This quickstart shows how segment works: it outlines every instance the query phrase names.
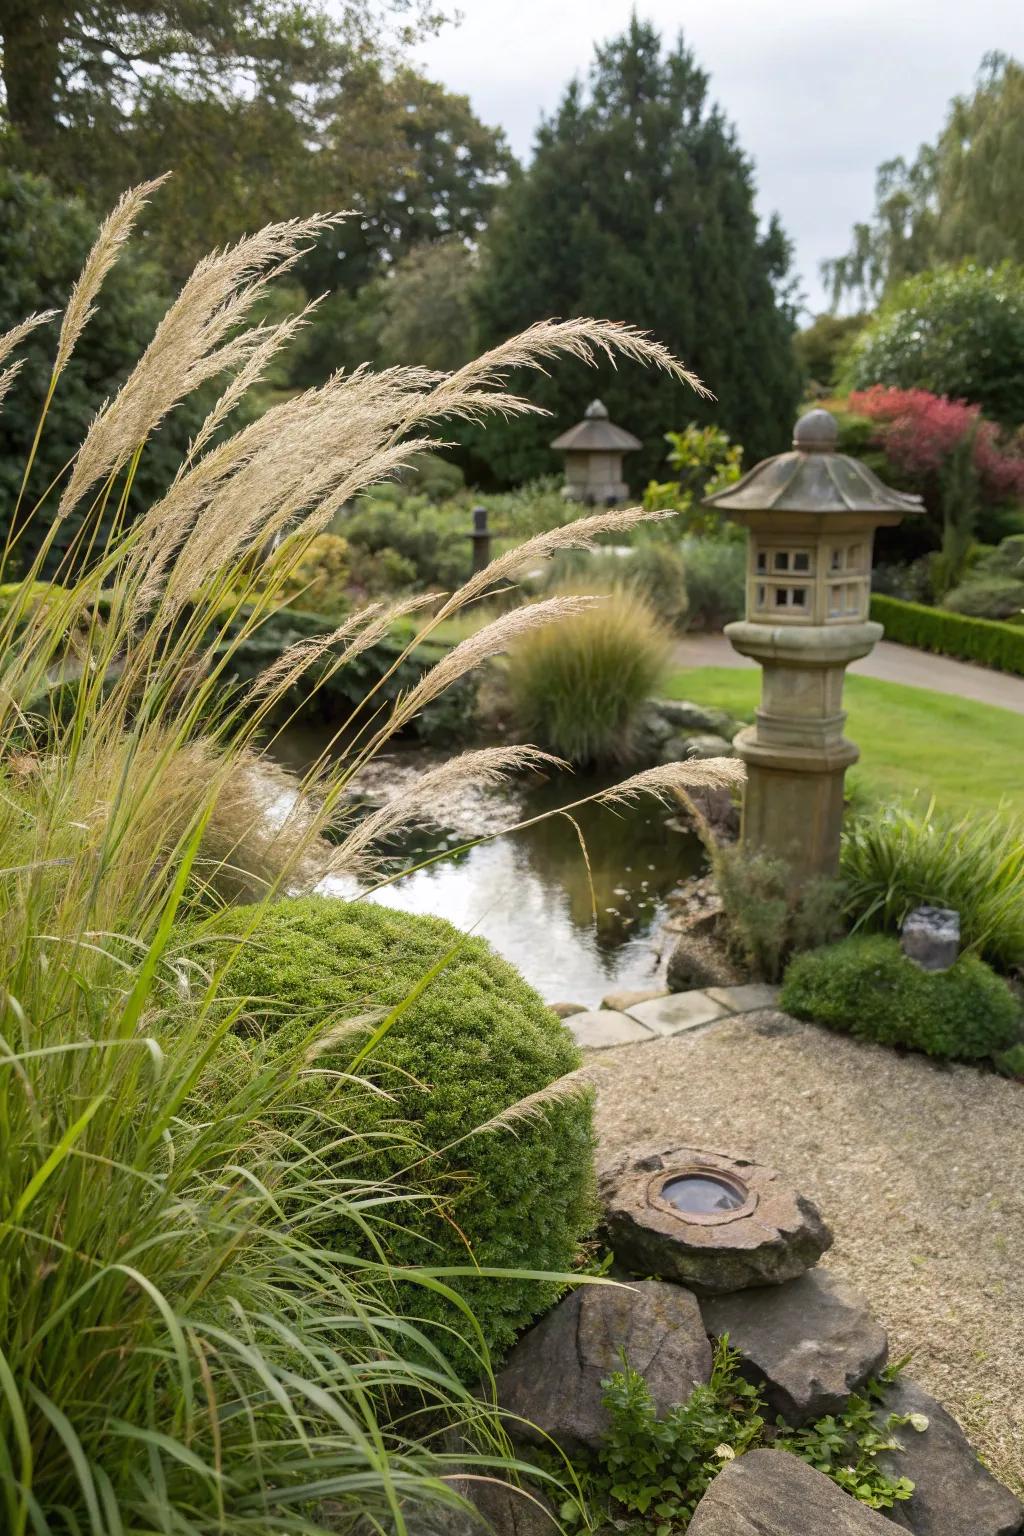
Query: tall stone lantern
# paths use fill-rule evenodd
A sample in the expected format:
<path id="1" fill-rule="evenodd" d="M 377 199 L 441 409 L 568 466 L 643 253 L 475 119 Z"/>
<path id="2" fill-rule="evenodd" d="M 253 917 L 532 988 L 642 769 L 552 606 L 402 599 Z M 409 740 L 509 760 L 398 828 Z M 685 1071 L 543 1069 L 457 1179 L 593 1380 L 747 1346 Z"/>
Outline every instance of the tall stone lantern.
<path id="1" fill-rule="evenodd" d="M 761 462 L 734 484 L 705 498 L 704 503 L 750 529 L 746 587 L 746 617 L 725 627 L 733 648 L 759 662 L 763 670 L 762 694 L 755 725 L 740 733 L 735 744 L 748 769 L 741 838 L 745 847 L 784 859 L 792 867 L 795 885 L 816 874 L 832 875 L 838 871 L 845 770 L 859 758 L 858 748 L 843 736 L 842 693 L 846 666 L 869 653 L 883 634 L 882 626 L 868 619 L 874 530 L 923 511 L 921 498 L 889 489 L 860 461 L 837 452 L 838 426 L 828 411 L 816 408 L 797 421 L 792 451 Z"/>
<path id="2" fill-rule="evenodd" d="M 565 455 L 566 482 L 562 493 L 566 498 L 593 505 L 608 505 L 627 499 L 629 491 L 623 479 L 622 460 L 624 454 L 638 449 L 643 445 L 634 435 L 610 422 L 608 410 L 600 400 L 595 399 L 587 408 L 583 420 L 551 442 L 551 448 Z"/>

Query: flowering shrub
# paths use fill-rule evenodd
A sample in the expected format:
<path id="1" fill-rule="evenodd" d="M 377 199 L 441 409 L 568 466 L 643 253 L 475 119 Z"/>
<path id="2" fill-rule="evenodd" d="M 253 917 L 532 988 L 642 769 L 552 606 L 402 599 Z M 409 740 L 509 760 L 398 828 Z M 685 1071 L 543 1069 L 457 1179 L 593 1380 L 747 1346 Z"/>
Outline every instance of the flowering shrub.
<path id="1" fill-rule="evenodd" d="M 941 475 L 956 450 L 966 439 L 973 438 L 973 462 L 983 495 L 990 501 L 1001 502 L 1024 498 L 1024 451 L 1015 445 L 1007 446 L 997 426 L 983 417 L 979 406 L 917 389 L 876 386 L 849 394 L 848 409 L 878 424 L 877 441 L 896 470 L 914 479 Z"/>

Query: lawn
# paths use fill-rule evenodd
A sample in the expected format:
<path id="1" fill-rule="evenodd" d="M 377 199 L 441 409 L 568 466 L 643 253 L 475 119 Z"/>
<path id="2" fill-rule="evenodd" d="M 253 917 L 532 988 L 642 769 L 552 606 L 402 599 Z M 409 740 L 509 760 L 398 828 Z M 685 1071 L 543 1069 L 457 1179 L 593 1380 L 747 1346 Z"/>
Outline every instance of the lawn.
<path id="1" fill-rule="evenodd" d="M 848 778 L 851 787 L 877 798 L 935 797 L 938 807 L 956 811 L 991 809 L 1000 805 L 1024 815 L 1024 715 L 944 694 L 855 675 L 846 679 L 847 735 L 861 748 L 861 760 Z M 672 671 L 665 689 L 666 696 L 721 707 L 741 719 L 752 720 L 760 689 L 759 672 L 728 668 L 702 667 Z"/>

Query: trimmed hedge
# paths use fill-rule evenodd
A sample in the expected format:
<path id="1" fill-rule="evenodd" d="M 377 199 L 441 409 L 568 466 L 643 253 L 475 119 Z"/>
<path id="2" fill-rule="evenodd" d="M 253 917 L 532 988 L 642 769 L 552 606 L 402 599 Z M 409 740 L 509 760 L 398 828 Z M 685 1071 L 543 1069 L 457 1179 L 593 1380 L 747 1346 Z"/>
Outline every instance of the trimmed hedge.
<path id="1" fill-rule="evenodd" d="M 1002 622 L 976 618 L 876 594 L 871 599 L 871 618 L 884 625 L 886 638 L 892 641 L 1024 676 L 1024 627 Z"/>
<path id="2" fill-rule="evenodd" d="M 372 903 L 308 897 L 281 901 L 263 911 L 257 929 L 228 965 L 223 993 L 248 999 L 246 1047 L 256 1073 L 290 1044 L 328 1040 L 344 1021 L 414 999 L 356 1071 L 385 1092 L 379 1094 L 333 1074 L 347 1072 L 367 1032 L 342 1032 L 336 1045 L 316 1056 L 318 1070 L 303 1079 L 309 1107 L 331 1099 L 323 1140 L 328 1147 L 338 1138 L 337 1123 L 370 1138 L 357 1167 L 350 1140 L 337 1151 L 338 1178 L 396 1176 L 399 1186 L 418 1178 L 429 1197 L 392 1209 L 393 1228 L 377 1230 L 394 1265 L 489 1267 L 566 1273 L 594 1219 L 592 1102 L 588 1092 L 557 1097 L 508 1128 L 469 1137 L 469 1132 L 578 1067 L 581 1059 L 567 1029 L 510 965 L 481 939 L 467 936 L 440 919 L 405 914 Z M 446 1280 L 471 1305 L 493 1355 L 501 1356 L 524 1326 L 550 1307 L 562 1290 L 556 1282 L 469 1277 Z M 469 1379 L 479 1374 L 480 1362 L 461 1341 L 470 1337 L 466 1319 L 446 1298 L 418 1286 L 399 1287 L 409 1314 L 453 1330 L 436 1336 L 440 1346 Z M 222 914 L 211 933 L 244 934 L 255 909 L 235 908 Z M 325 1238 L 374 1258 L 368 1239 L 350 1226 Z M 441 1155 L 427 1161 L 399 1143 L 404 1131 Z M 199 941 L 211 961 L 223 960 L 223 941 Z M 418 995 L 414 991 L 437 966 L 441 968 Z"/>
<path id="3" fill-rule="evenodd" d="M 835 945 L 796 956 L 787 969 L 780 999 L 782 1010 L 859 1038 L 891 1046 L 905 1046 L 942 1059 L 976 1061 L 991 1057 L 1022 1040 L 1021 1009 L 1005 982 L 973 954 L 963 954 L 949 971 L 926 973 L 904 955 L 897 939 L 881 936 L 854 936 Z"/>

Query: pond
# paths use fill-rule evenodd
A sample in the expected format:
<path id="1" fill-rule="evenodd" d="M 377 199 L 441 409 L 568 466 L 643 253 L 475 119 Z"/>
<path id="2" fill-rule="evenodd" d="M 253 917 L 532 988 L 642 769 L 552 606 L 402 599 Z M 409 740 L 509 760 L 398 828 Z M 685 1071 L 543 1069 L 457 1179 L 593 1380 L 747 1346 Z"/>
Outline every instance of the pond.
<path id="1" fill-rule="evenodd" d="M 464 931 L 480 935 L 517 968 L 548 1002 L 569 1001 L 596 1008 L 607 991 L 657 986 L 661 945 L 658 936 L 669 914 L 666 897 L 681 880 L 702 870 L 704 852 L 695 834 L 675 823 L 670 809 L 648 797 L 624 806 L 580 806 L 569 815 L 555 815 L 513 833 L 500 830 L 558 809 L 616 781 L 565 773 L 546 778 L 532 775 L 498 790 L 467 792 L 443 806 L 444 828 L 419 829 L 389 847 L 386 874 L 390 881 L 367 897 L 398 909 L 445 918 Z M 376 802 L 400 794 L 403 780 L 442 759 L 412 746 L 374 764 L 359 780 L 364 795 Z M 291 730 L 276 753 L 292 767 L 301 768 L 318 754 L 323 740 L 315 730 Z M 352 885 L 337 881 L 338 895 L 353 895 Z M 467 849 L 465 843 L 482 836 L 488 839 Z M 426 859 L 435 861 L 403 874 Z"/>

